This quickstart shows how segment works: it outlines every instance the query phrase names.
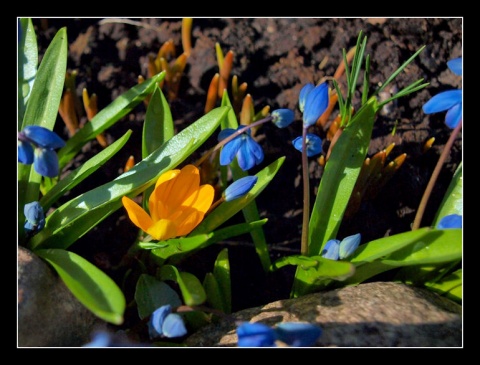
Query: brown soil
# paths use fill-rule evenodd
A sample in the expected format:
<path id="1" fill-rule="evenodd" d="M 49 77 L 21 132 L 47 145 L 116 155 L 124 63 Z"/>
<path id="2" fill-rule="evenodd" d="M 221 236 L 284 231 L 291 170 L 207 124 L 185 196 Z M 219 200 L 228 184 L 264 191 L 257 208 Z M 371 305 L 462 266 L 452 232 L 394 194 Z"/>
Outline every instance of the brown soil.
<path id="1" fill-rule="evenodd" d="M 298 120 L 302 118 L 297 106 L 300 88 L 307 82 L 316 82 L 325 76 L 333 75 L 342 58 L 342 50 L 355 46 L 360 30 L 368 37 L 366 53 L 371 57 L 371 92 L 419 48 L 426 44 L 425 50 L 393 83 L 398 90 L 421 78 L 430 83 L 429 87 L 386 106 L 376 119 L 368 157 L 395 142 L 390 160 L 406 152 L 406 161 L 395 175 L 374 198 L 363 202 L 358 212 L 340 226 L 339 237 L 361 232 L 363 242 L 409 230 L 424 190 L 450 133 L 444 122 L 444 113 L 425 115 L 420 107 L 432 96 L 444 90 L 461 87 L 462 79 L 448 70 L 446 61 L 462 55 L 462 18 L 272 18 L 194 18 L 192 40 L 193 45 L 177 98 L 169 103 L 178 132 L 203 115 L 208 85 L 218 69 L 214 43 L 219 42 L 224 53 L 231 50 L 235 53 L 232 75 L 237 75 L 240 83 L 246 82 L 257 112 L 265 106 L 294 109 Z M 66 26 L 69 43 L 68 70 L 77 70 L 77 91 L 80 96 L 83 88 L 98 95 L 99 110 L 136 83 L 139 75 L 147 76 L 146 61 L 149 54 L 155 55 L 165 41 L 172 39 L 179 55 L 181 51 L 181 19 L 167 18 L 135 18 L 142 26 L 110 21 L 101 25 L 101 18 L 52 18 L 47 20 L 35 19 L 40 53 L 44 51 L 59 28 Z M 301 182 L 300 155 L 291 145 L 291 141 L 302 133 L 300 123 L 294 123 L 286 129 L 279 129 L 272 125 L 263 125 L 256 136 L 265 153 L 264 162 L 249 172 L 254 173 L 282 155 L 286 157 L 285 163 L 271 183 L 257 199 L 260 215 L 269 219 L 264 227 L 273 260 L 284 255 L 299 252 L 303 195 Z M 215 257 L 221 248 L 228 247 L 231 259 L 234 311 L 288 297 L 292 273 L 287 270 L 265 279 L 249 236 L 245 235 L 234 240 L 209 247 L 184 264 L 184 269 L 195 274 L 202 280 L 206 271 L 210 271 Z M 137 231 L 121 210 L 109 217 L 70 247 L 120 281 L 124 273 L 113 270 L 135 239 Z M 133 155 L 138 162 L 141 157 L 141 132 L 146 108 L 142 105 L 106 131 L 111 142 L 132 128 L 133 134 L 127 144 L 116 156 L 69 194 L 67 199 L 111 180 L 121 173 L 128 156 Z M 431 197 L 424 216 L 423 225 L 429 225 L 441 201 L 455 169 L 462 160 L 462 135 L 456 141 Z M 95 139 L 85 147 L 75 160 L 80 163 L 102 149 Z M 310 164 L 312 192 L 318 185 L 322 168 L 312 158 Z M 433 147 L 424 154 L 423 145 L 431 137 L 436 137 Z M 57 124 L 59 133 L 68 138 L 60 119 Z M 315 131 L 326 141 L 326 131 L 319 128 Z M 329 141 L 324 142 L 324 152 L 328 150 Z"/>

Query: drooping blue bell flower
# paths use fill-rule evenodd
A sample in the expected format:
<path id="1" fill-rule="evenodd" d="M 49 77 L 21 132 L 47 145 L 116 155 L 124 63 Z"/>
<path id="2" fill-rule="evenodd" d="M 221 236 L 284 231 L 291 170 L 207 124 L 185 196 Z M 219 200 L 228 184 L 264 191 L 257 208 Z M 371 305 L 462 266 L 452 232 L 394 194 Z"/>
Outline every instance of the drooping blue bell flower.
<path id="1" fill-rule="evenodd" d="M 160 307 L 153 312 L 150 319 L 148 323 L 149 334 L 152 339 L 158 337 L 164 336 L 169 338 L 180 337 L 184 336 L 187 332 L 183 318 L 178 314 L 172 313 L 172 309 L 171 305 L 167 304 Z"/>
<path id="2" fill-rule="evenodd" d="M 303 114 L 303 123 L 304 129 L 316 123 L 318 119 L 326 110 L 329 104 L 329 95 L 328 86 L 327 82 L 324 82 L 313 88 L 313 84 L 306 84 L 300 92 L 299 99 L 299 107 Z"/>
<path id="3" fill-rule="evenodd" d="M 275 331 L 270 327 L 264 324 L 260 323 L 253 323 L 245 322 L 237 327 L 238 347 L 274 347 L 276 346 L 275 342 L 277 338 Z"/>
<path id="4" fill-rule="evenodd" d="M 462 89 L 458 90 L 449 90 L 441 92 L 435 95 L 423 105 L 423 109 L 424 113 L 429 114 L 440 112 L 447 111 L 445 118 L 445 123 L 450 129 L 454 129 L 458 125 L 462 118 Z M 452 60 L 447 63 L 452 72 L 458 75 L 462 75 L 462 57 Z"/>
<path id="5" fill-rule="evenodd" d="M 226 188 L 224 193 L 225 201 L 231 201 L 238 198 L 243 196 L 249 192 L 257 182 L 258 178 L 257 176 L 246 176 L 235 181 Z"/>
<path id="6" fill-rule="evenodd" d="M 309 133 L 307 133 L 306 138 L 306 142 L 307 156 L 310 157 L 314 156 L 318 154 L 322 151 L 322 139 L 317 135 Z M 302 152 L 302 137 L 296 137 L 292 142 L 294 148 L 301 152 Z"/>
<path id="7" fill-rule="evenodd" d="M 317 340 L 322 334 L 322 329 L 317 325 L 309 323 L 295 322 L 283 322 L 276 325 L 275 331 L 279 340 L 285 343 L 290 346 L 295 347 L 306 347 L 313 346 Z"/>
<path id="8" fill-rule="evenodd" d="M 240 167 L 243 171 L 247 171 L 263 161 L 264 157 L 264 152 L 260 145 L 252 138 L 250 128 L 246 132 L 239 135 L 224 145 L 220 153 L 220 164 L 223 166 L 230 164 L 236 156 L 237 157 L 237 161 Z M 244 125 L 240 125 L 237 129 L 226 128 L 221 131 L 218 136 L 218 140 L 221 141 L 234 133 L 238 130 L 245 127 Z"/>
<path id="9" fill-rule="evenodd" d="M 65 143 L 56 133 L 46 128 L 39 126 L 33 125 L 25 127 L 22 131 L 18 133 L 17 141 L 18 157 L 18 162 L 25 164 L 34 164 L 34 168 L 36 172 L 43 176 L 54 177 L 59 174 L 59 169 L 58 156 L 54 150 L 63 147 Z"/>

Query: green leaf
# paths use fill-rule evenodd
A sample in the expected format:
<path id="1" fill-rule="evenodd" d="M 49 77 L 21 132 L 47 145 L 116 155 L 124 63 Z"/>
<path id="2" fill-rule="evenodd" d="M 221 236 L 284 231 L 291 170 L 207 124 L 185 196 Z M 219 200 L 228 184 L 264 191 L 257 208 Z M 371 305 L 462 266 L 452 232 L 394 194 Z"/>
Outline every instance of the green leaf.
<path id="1" fill-rule="evenodd" d="M 27 102 L 34 84 L 37 71 L 38 59 L 38 50 L 35 30 L 31 18 L 21 18 L 17 20 L 20 22 L 21 30 L 21 35 L 19 39 L 17 64 L 18 76 L 17 94 L 18 108 L 18 129 L 22 124 Z"/>
<path id="2" fill-rule="evenodd" d="M 48 262 L 57 272 L 66 285 L 76 298 L 87 308 L 98 317 L 112 324 L 119 325 L 123 323 L 123 317 L 126 305 L 125 298 L 122 292 L 112 279 L 103 272 L 83 258 L 74 253 L 60 249 L 47 249 L 45 250 L 35 250 L 34 253 Z"/>
<path id="3" fill-rule="evenodd" d="M 462 299 L 462 295 L 463 289 L 462 279 L 463 275 L 462 269 L 459 269 L 437 282 L 428 282 L 424 284 L 429 289 L 438 293 L 450 299 L 461 303 Z"/>
<path id="4" fill-rule="evenodd" d="M 254 187 L 251 189 L 249 193 L 242 197 L 229 202 L 224 202 L 211 212 L 188 236 L 191 236 L 208 233 L 213 231 L 245 207 L 257 197 L 271 181 L 284 161 L 286 157 L 281 157 L 257 173 L 258 180 Z"/>
<path id="5" fill-rule="evenodd" d="M 335 238 L 341 223 L 352 192 L 369 147 L 374 121 L 377 103 L 375 98 L 371 98 L 354 116 L 338 139 L 326 164 L 310 219 L 309 230 L 309 256 L 318 255 L 327 241 Z"/>
<path id="6" fill-rule="evenodd" d="M 137 308 L 140 319 L 143 319 L 149 316 L 157 309 L 164 305 L 170 304 L 173 307 L 177 307 L 182 304 L 179 296 L 169 285 L 159 280 L 152 276 L 143 273 L 139 278 L 137 282 L 134 296 L 137 306 Z"/>
<path id="7" fill-rule="evenodd" d="M 220 251 L 214 264 L 213 274 L 217 283 L 218 283 L 221 295 L 222 302 L 222 306 L 224 313 L 231 313 L 232 307 L 232 300 L 231 285 L 230 264 L 228 254 L 228 250 L 229 249 L 225 248 Z"/>
<path id="8" fill-rule="evenodd" d="M 185 304 L 189 306 L 194 306 L 203 304 L 206 300 L 206 294 L 204 289 L 201 283 L 194 275 L 187 272 L 179 272 L 175 266 L 169 265 L 165 265 L 160 268 L 159 276 L 161 280 L 171 280 L 177 282 L 181 291 L 183 298 Z"/>
<path id="9" fill-rule="evenodd" d="M 310 293 L 318 290 L 323 281 L 327 281 L 327 283 L 332 280 L 343 281 L 354 274 L 356 268 L 352 264 L 346 261 L 337 261 L 324 258 L 320 256 L 315 256 L 309 257 L 297 255 L 292 255 L 281 258 L 272 265 L 274 270 L 278 269 L 287 265 L 294 265 L 298 267 L 296 273 L 301 280 L 296 280 L 293 286 L 291 296 L 296 297 Z"/>
<path id="10" fill-rule="evenodd" d="M 61 180 L 50 189 L 47 194 L 40 199 L 40 203 L 44 210 L 46 211 L 62 196 L 67 192 L 72 189 L 89 176 L 99 168 L 123 147 L 130 137 L 132 131 L 129 130 L 119 139 L 98 153 L 93 157 L 71 172 L 66 177 Z"/>
<path id="11" fill-rule="evenodd" d="M 447 215 L 456 214 L 463 216 L 463 167 L 461 161 L 455 172 L 447 190 L 443 199 L 438 209 L 434 220 L 432 225 L 436 227 L 441 219 Z"/>
<path id="12" fill-rule="evenodd" d="M 221 291 L 220 287 L 213 273 L 209 272 L 205 276 L 203 283 L 203 286 L 206 293 L 207 298 L 207 302 L 209 306 L 217 310 L 227 313 L 224 306 L 223 295 Z"/>
<path id="13" fill-rule="evenodd" d="M 68 46 L 66 32 L 66 28 L 61 28 L 56 34 L 49 45 L 43 57 L 36 76 L 26 107 L 25 113 L 21 127 L 22 129 L 30 125 L 39 125 L 52 131 L 58 114 L 58 110 L 65 80 Z M 19 243 L 24 245 L 24 232 L 23 227 L 25 219 L 23 212 L 23 208 L 26 203 L 39 200 L 39 192 L 41 177 L 34 169 L 33 165 L 28 165 L 17 163 L 18 171 L 17 175 L 18 185 L 18 221 Z"/>
<path id="14" fill-rule="evenodd" d="M 163 80 L 165 72 L 163 72 L 133 87 L 115 99 L 107 106 L 101 110 L 73 136 L 68 140 L 65 146 L 58 151 L 59 165 L 61 169 L 75 156 L 88 141 L 93 139 L 130 112 L 132 110 L 150 94 L 152 93 L 157 83 Z"/>
<path id="15" fill-rule="evenodd" d="M 229 108 L 216 108 L 183 130 L 129 170 L 110 182 L 93 189 L 67 202 L 58 208 L 46 218 L 46 226 L 30 240 L 30 248 L 66 248 L 108 216 L 122 206 L 121 198 L 126 195 L 133 197 L 141 193 L 150 186 L 154 184 L 161 174 L 175 167 L 182 162 L 189 156 L 212 134 L 226 114 Z"/>

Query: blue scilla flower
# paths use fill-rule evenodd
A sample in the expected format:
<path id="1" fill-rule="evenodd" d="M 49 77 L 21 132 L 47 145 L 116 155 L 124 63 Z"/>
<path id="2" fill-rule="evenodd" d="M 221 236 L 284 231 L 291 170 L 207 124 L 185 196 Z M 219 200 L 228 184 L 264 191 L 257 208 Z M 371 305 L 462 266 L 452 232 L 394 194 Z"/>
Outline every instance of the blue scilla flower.
<path id="1" fill-rule="evenodd" d="M 292 322 L 283 322 L 278 324 L 273 328 L 267 325 L 260 323 L 254 323 L 244 322 L 237 327 L 238 347 L 277 347 L 276 340 L 283 341 L 286 345 L 294 347 L 301 347 L 312 346 L 322 334 L 322 329 L 317 325 L 308 323 Z"/>
<path id="2" fill-rule="evenodd" d="M 220 165 L 227 165 L 231 163 L 236 155 L 239 166 L 245 172 L 263 161 L 264 157 L 264 153 L 261 147 L 251 136 L 250 128 L 246 132 L 239 135 L 224 145 L 220 153 Z M 227 128 L 223 129 L 219 134 L 218 139 L 220 141 L 226 138 L 234 133 L 238 130 L 245 127 L 244 125 L 240 125 L 237 129 Z"/>
<path id="3" fill-rule="evenodd" d="M 65 143 L 56 133 L 44 127 L 31 125 L 26 127 L 18 134 L 17 140 L 18 154 L 18 162 L 25 164 L 33 164 L 36 172 L 43 176 L 54 177 L 59 174 L 59 169 L 58 156 L 54 150 L 63 147 Z"/>
<path id="4" fill-rule="evenodd" d="M 26 218 L 24 227 L 27 233 L 32 233 L 40 230 L 44 228 L 45 224 L 45 218 L 44 211 L 42 207 L 38 201 L 34 201 L 30 203 L 24 205 L 24 214 Z"/>
<path id="5" fill-rule="evenodd" d="M 457 214 L 453 214 L 443 217 L 439 222 L 436 228 L 440 229 L 457 228 L 462 228 L 462 216 Z"/>
<path id="6" fill-rule="evenodd" d="M 182 317 L 176 313 L 172 313 L 172 309 L 171 305 L 167 304 L 160 307 L 154 311 L 148 323 L 149 333 L 150 337 L 153 339 L 161 336 L 170 338 L 177 337 L 181 337 L 188 333 L 187 331 Z"/>
<path id="7" fill-rule="evenodd" d="M 314 134 L 308 133 L 306 136 L 306 140 L 307 156 L 309 157 L 314 156 L 320 153 L 322 149 L 322 139 L 318 136 Z M 296 137 L 292 142 L 293 146 L 299 151 L 302 152 L 302 137 Z"/>
<path id="8" fill-rule="evenodd" d="M 325 258 L 335 260 L 344 259 L 348 257 L 353 254 L 358 247 L 360 243 L 361 239 L 361 234 L 360 233 L 346 237 L 341 241 L 334 239 L 329 240 L 325 245 L 320 255 Z"/>
<path id="9" fill-rule="evenodd" d="M 301 90 L 299 96 L 299 108 L 303 113 L 303 122 L 304 128 L 308 127 L 316 123 L 319 117 L 325 112 L 327 108 L 329 103 L 329 99 L 328 86 L 327 82 L 324 82 L 315 87 L 310 83 L 306 84 Z"/>
<path id="10" fill-rule="evenodd" d="M 424 113 L 429 114 L 445 111 L 447 111 L 445 118 L 445 123 L 450 129 L 454 129 L 458 125 L 462 118 L 462 90 L 446 90 L 448 91 L 441 92 L 433 97 L 423 105 L 423 109 Z M 453 72 L 458 75 L 462 75 L 462 57 L 451 60 L 447 63 L 450 69 Z"/>
<path id="11" fill-rule="evenodd" d="M 294 118 L 294 114 L 293 110 L 284 108 L 285 109 L 278 109 L 274 110 L 271 114 L 272 118 L 273 118 L 272 121 L 276 126 L 280 128 L 284 128 L 291 124 L 293 122 Z"/>
<path id="12" fill-rule="evenodd" d="M 235 181 L 225 189 L 224 196 L 226 201 L 228 202 L 243 196 L 249 192 L 257 182 L 258 178 L 257 176 L 246 176 Z"/>

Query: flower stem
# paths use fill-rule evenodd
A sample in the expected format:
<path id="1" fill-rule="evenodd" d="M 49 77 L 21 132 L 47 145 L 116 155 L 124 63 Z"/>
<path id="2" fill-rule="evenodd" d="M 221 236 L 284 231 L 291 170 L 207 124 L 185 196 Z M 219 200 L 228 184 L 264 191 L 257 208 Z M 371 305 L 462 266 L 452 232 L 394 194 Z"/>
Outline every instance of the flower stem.
<path id="1" fill-rule="evenodd" d="M 459 132 L 461 128 L 462 121 L 460 121 L 451 134 L 438 160 L 434 170 L 431 176 L 428 184 L 425 190 L 418 208 L 416 214 L 414 221 L 412 225 L 412 230 L 416 230 L 420 227 L 421 221 L 429 199 L 442 167 L 448 155 Z"/>
<path id="2" fill-rule="evenodd" d="M 274 118 L 272 116 L 268 116 L 248 125 L 244 126 L 244 127 L 239 129 L 232 134 L 221 141 L 213 148 L 211 149 L 207 152 L 196 162 L 195 166 L 198 167 L 211 155 L 222 147 L 229 142 L 249 129 L 270 121 Z"/>
<path id="3" fill-rule="evenodd" d="M 306 144 L 307 128 L 304 127 L 302 131 L 302 165 L 304 197 L 303 206 L 302 236 L 301 237 L 301 254 L 306 256 L 308 253 L 308 243 L 309 221 L 309 217 L 310 199 L 309 176 L 308 167 L 307 148 Z"/>

